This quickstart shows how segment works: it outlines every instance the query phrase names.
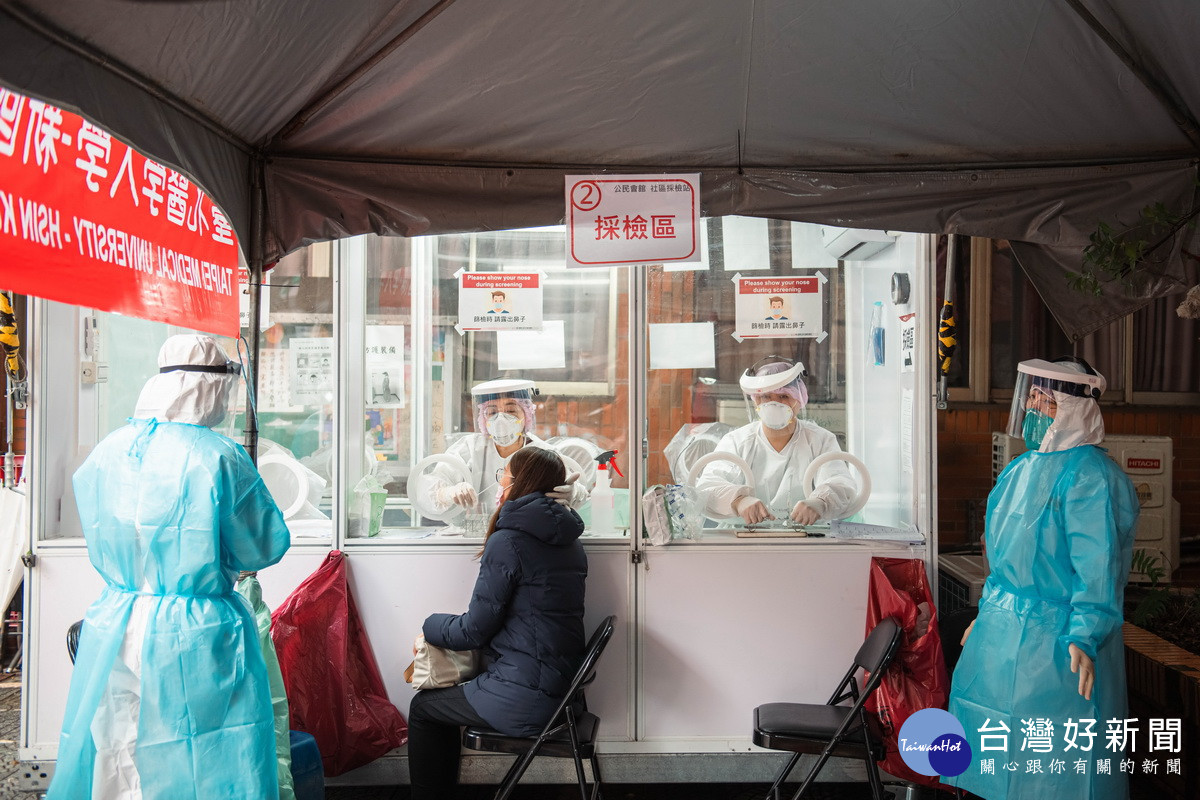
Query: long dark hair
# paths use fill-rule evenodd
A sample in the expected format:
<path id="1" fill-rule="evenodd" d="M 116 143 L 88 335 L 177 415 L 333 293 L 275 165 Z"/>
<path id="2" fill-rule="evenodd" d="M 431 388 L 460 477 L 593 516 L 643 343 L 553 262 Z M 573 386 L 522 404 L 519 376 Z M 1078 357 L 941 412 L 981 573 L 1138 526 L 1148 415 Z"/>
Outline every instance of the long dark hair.
<path id="1" fill-rule="evenodd" d="M 557 453 L 544 448 L 533 446 L 527 446 L 515 451 L 508 464 L 512 477 L 512 482 L 508 488 L 505 502 L 531 494 L 549 492 L 566 480 L 566 466 Z M 485 542 L 494 533 L 503 505 L 502 503 L 492 515 L 486 531 Z"/>

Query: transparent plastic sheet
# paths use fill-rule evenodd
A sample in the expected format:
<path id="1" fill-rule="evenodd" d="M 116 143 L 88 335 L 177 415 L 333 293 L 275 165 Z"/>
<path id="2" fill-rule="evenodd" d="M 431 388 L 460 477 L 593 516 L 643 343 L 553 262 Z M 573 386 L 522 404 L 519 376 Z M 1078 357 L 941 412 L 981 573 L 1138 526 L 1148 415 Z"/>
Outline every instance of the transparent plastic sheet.
<path id="1" fill-rule="evenodd" d="M 911 770 L 904 762 L 898 750 L 898 735 L 901 727 L 910 715 L 924 708 L 947 708 L 950 684 L 945 665 L 934 604 L 923 561 L 919 559 L 873 558 L 871 565 L 866 630 L 870 631 L 883 618 L 894 616 L 902 623 L 903 635 L 900 650 L 877 690 L 865 705 L 866 711 L 876 714 L 882 725 L 887 755 L 879 765 L 897 778 L 932 787 L 940 786 L 938 778 L 921 775 Z"/>
<path id="2" fill-rule="evenodd" d="M 699 539 L 703 525 L 703 513 L 704 504 L 699 492 L 692 486 L 673 484 L 665 486 L 665 502 L 672 539 Z"/>
<path id="3" fill-rule="evenodd" d="M 693 486 L 673 485 L 653 485 L 642 496 L 642 505 L 648 541 L 651 545 L 661 545 L 675 539 L 699 539 L 703 523 L 703 503 L 699 493 Z"/>
<path id="4" fill-rule="evenodd" d="M 279 800 L 296 800 L 292 769 L 290 728 L 287 695 L 274 645 L 271 639 L 271 612 L 263 601 L 261 585 L 252 573 L 239 580 L 235 588 L 250 604 L 253 611 L 269 682 L 272 706 L 275 723 L 277 769 L 279 784 Z"/>
<path id="5" fill-rule="evenodd" d="M 692 467 L 700 458 L 713 452 L 721 438 L 735 428 L 727 424 L 718 422 L 683 425 L 664 448 L 663 453 L 669 464 L 673 479 L 678 483 L 684 483 Z"/>
<path id="6" fill-rule="evenodd" d="M 370 762 L 407 742 L 407 721 L 389 700 L 371 647 L 349 590 L 344 553 L 333 549 L 321 566 L 278 607 L 272 617 L 272 634 L 288 696 L 292 728 L 313 734 L 320 750 L 326 775 L 335 776 Z"/>

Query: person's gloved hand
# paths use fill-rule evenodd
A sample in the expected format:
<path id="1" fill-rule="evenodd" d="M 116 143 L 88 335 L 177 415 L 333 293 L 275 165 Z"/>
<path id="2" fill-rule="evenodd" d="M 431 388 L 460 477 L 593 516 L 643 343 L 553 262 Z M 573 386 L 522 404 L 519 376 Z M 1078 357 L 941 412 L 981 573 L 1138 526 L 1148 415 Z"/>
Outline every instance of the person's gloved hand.
<path id="1" fill-rule="evenodd" d="M 1071 671 L 1079 674 L 1078 693 L 1086 700 L 1090 700 L 1095 679 L 1094 662 L 1083 650 L 1073 643 L 1068 645 Z"/>
<path id="2" fill-rule="evenodd" d="M 588 492 L 578 481 L 581 473 L 573 472 L 568 474 L 563 484 L 555 487 L 553 491 L 545 493 L 547 497 L 567 507 L 576 508 L 587 500 Z"/>
<path id="3" fill-rule="evenodd" d="M 820 514 L 802 500 L 795 505 L 790 514 L 790 518 L 795 522 L 802 525 L 810 525 L 817 522 L 820 518 Z"/>
<path id="4" fill-rule="evenodd" d="M 457 505 L 467 508 L 473 507 L 479 499 L 472 485 L 466 482 L 456 484 L 441 488 L 436 491 L 434 499 L 442 506 Z"/>
<path id="5" fill-rule="evenodd" d="M 736 499 L 733 504 L 733 510 L 748 524 L 755 524 L 768 519 L 775 519 L 762 501 L 752 495 L 746 495 Z"/>

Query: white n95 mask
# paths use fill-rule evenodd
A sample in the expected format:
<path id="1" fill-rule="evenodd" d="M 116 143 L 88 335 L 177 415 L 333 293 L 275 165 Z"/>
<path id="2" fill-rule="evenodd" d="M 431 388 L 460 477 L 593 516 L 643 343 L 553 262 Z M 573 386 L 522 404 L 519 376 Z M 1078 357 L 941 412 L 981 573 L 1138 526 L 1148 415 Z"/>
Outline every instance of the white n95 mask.
<path id="1" fill-rule="evenodd" d="M 487 420 L 486 424 L 488 433 L 499 446 L 506 446 L 513 443 L 524 428 L 523 422 L 515 415 L 504 413 L 499 413 Z"/>
<path id="2" fill-rule="evenodd" d="M 785 404 L 772 401 L 757 406 L 756 410 L 762 423 L 767 427 L 774 430 L 784 429 L 791 422 L 795 415 L 791 407 Z"/>

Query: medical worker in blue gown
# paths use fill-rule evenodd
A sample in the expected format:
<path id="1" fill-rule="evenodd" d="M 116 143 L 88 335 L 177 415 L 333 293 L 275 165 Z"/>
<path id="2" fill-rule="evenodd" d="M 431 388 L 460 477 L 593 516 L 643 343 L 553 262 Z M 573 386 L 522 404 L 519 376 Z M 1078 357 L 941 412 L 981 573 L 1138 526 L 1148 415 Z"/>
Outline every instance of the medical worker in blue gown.
<path id="1" fill-rule="evenodd" d="M 270 691 L 253 613 L 233 586 L 240 570 L 259 570 L 278 561 L 289 547 L 289 531 L 251 460 L 238 444 L 210 429 L 222 420 L 239 370 L 210 336 L 180 335 L 169 338 L 159 352 L 160 373 L 146 383 L 130 423 L 101 440 L 74 476 L 74 489 L 91 562 L 108 584 L 86 615 L 68 698 L 56 769 L 48 795 L 51 800 L 172 800 L 228 798 L 271 800 L 277 797 L 275 738 Z"/>
<path id="2" fill-rule="evenodd" d="M 988 499 L 985 532 L 990 572 L 980 598 L 978 617 L 964 636 L 964 649 L 953 676 L 949 711 L 962 722 L 974 757 L 966 772 L 948 782 L 989 800 L 1096 798 L 1126 798 L 1128 789 L 1119 761 L 1134 754 L 1108 749 L 1107 719 L 1126 719 L 1127 703 L 1122 634 L 1123 599 L 1139 507 L 1133 484 L 1099 445 L 1105 431 L 1096 400 L 1105 389 L 1105 380 L 1081 360 L 1021 361 L 1009 425 L 1010 435 L 1023 436 L 1028 449 L 1001 473 Z M 1109 759 L 1109 774 L 1102 773 L 1104 759 Z"/>

